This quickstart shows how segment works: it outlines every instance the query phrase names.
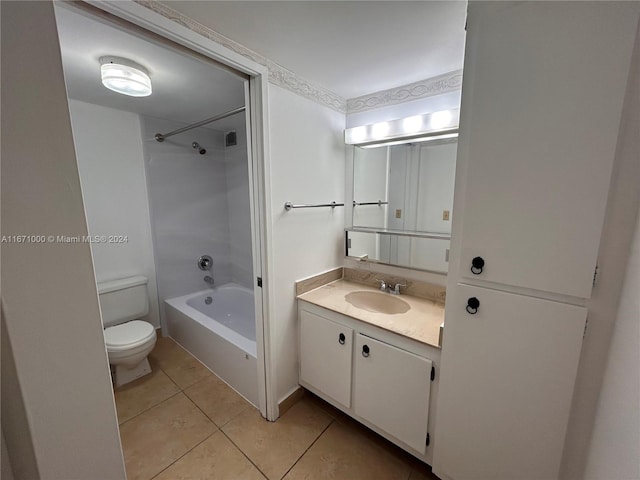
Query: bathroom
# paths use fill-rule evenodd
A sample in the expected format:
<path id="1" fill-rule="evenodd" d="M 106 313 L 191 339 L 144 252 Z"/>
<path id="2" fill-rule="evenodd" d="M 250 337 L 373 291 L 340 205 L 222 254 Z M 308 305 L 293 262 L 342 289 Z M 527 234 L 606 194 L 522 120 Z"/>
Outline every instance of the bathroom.
<path id="1" fill-rule="evenodd" d="M 117 297 L 118 281 L 127 282 L 127 278 L 145 277 L 149 300 L 148 313 L 134 312 L 128 316 L 144 320 L 156 330 L 161 326 L 194 354 L 199 337 L 210 348 L 198 351 L 198 357 L 253 403 L 258 406 L 255 318 L 256 305 L 261 306 L 260 289 L 255 302 L 252 239 L 252 219 L 245 105 L 245 78 L 195 55 L 191 56 L 134 35 L 69 8 L 58 8 L 56 12 L 82 189 L 90 236 L 108 240 L 91 244 L 96 277 L 102 302 L 112 304 L 127 301 Z M 129 58 L 142 59 L 159 72 L 190 72 L 179 79 L 165 74 L 166 79 L 152 83 L 152 96 L 132 97 L 103 88 L 88 88 L 96 72 L 83 68 L 87 58 L 97 52 L 107 52 L 111 55 L 101 56 L 101 63 L 112 69 L 117 62 L 134 62 Z M 189 310 L 191 317 L 206 315 L 207 308 L 223 308 L 217 318 L 225 322 L 187 333 L 180 328 L 186 324 L 174 318 L 182 313 L 175 309 Z M 150 371 L 146 362 L 138 370 L 114 367 L 115 386 L 120 386 Z M 117 333 L 120 343 L 133 324 L 123 324 L 118 329 L 106 329 L 107 346 L 111 335 Z M 207 357 L 208 352 L 225 352 L 226 360 Z M 202 317 L 199 325 L 213 324 L 214 315 Z M 123 322 L 115 317 L 104 322 L 106 327 Z M 131 344 L 141 342 L 132 332 Z M 109 315 L 103 304 L 103 318 Z M 191 310 L 190 303 L 203 312 Z M 226 333 L 233 341 L 221 339 Z M 118 355 L 124 357 L 122 344 Z"/>
<path id="2" fill-rule="evenodd" d="M 443 286 L 445 281 L 442 275 L 414 271 L 399 267 L 377 265 L 373 263 L 363 264 L 362 260 L 345 258 L 344 243 L 345 227 L 350 227 L 352 210 L 342 207 L 287 211 L 283 207 L 286 201 L 295 204 L 324 204 L 334 201 L 347 204 L 353 199 L 351 171 L 352 149 L 344 145 L 343 130 L 347 128 L 410 115 L 409 111 L 401 115 L 388 109 L 388 118 L 375 117 L 374 113 L 382 115 L 385 110 L 350 116 L 326 105 L 341 101 L 318 88 L 310 93 L 306 85 L 286 80 L 286 71 L 275 64 L 270 68 L 282 75 L 274 75 L 268 86 L 268 101 L 266 97 L 267 90 L 266 69 L 243 61 L 241 48 L 227 41 L 225 49 L 232 47 L 233 53 L 220 47 L 225 40 L 201 28 L 193 18 L 199 18 L 204 24 L 212 20 L 198 14 L 196 4 L 185 3 L 184 6 L 170 4 L 182 13 L 178 14 L 162 4 L 150 4 L 150 9 L 141 4 L 101 5 L 112 15 L 123 18 L 155 31 L 163 31 L 172 38 L 205 51 L 217 52 L 218 58 L 225 57 L 233 66 L 243 65 L 249 81 L 248 96 L 243 89 L 241 95 L 251 112 L 251 158 L 258 161 L 256 170 L 252 174 L 257 183 L 248 190 L 255 195 L 248 207 L 254 210 L 254 217 L 249 216 L 249 225 L 254 227 L 254 236 L 249 239 L 254 255 L 250 278 L 252 290 L 257 291 L 257 277 L 262 277 L 264 299 L 261 305 L 265 318 L 274 319 L 256 330 L 257 346 L 257 360 L 268 359 L 257 370 L 259 375 L 265 375 L 264 397 L 255 402 L 265 417 L 274 420 L 283 401 L 296 392 L 298 386 L 297 319 L 294 282 L 341 267 L 348 267 L 382 274 L 385 280 L 395 276 L 402 280 L 418 280 Z M 141 189 L 131 188 L 127 191 L 136 191 L 139 199 L 147 199 L 149 211 L 145 221 L 135 223 L 147 240 L 147 244 L 131 254 L 133 258 L 147 263 L 124 273 L 128 276 L 144 274 L 147 278 L 149 291 L 166 289 L 162 282 L 162 265 L 158 256 L 159 251 L 153 195 L 150 169 L 155 161 L 143 152 L 138 158 L 137 172 L 130 172 L 143 180 Z M 153 140 L 154 133 L 165 133 L 197 119 L 189 119 L 181 124 L 164 128 L 153 128 L 138 137 L 148 141 L 144 149 L 154 148 L 156 162 L 164 166 L 163 147 L 169 146 L 175 158 L 185 162 L 200 162 L 200 155 L 191 145 L 195 141 L 208 151 L 202 158 L 223 144 L 225 134 L 233 129 L 238 132 L 237 138 L 246 138 L 241 132 L 241 125 L 215 126 L 218 139 L 203 140 L 192 131 L 171 138 L 179 145 L 169 143 L 169 139 L 162 144 Z M 203 281 L 207 273 L 198 269 L 197 262 L 200 256 L 209 254 L 213 261 L 213 282 L 237 281 L 231 276 L 225 278 L 225 265 L 219 266 L 215 262 L 226 261 L 216 252 L 198 250 L 184 256 L 185 265 L 189 264 L 188 281 L 194 280 L 194 291 L 205 290 L 208 285 Z M 41 260 L 39 269 L 47 279 L 56 259 L 86 272 L 88 247 L 83 250 L 78 246 L 77 257 L 73 257 L 69 250 L 48 250 L 29 258 Z M 90 410 L 114 408 L 108 405 L 109 393 L 101 381 L 88 379 L 86 374 L 68 380 L 74 391 L 86 392 L 90 385 L 93 392 Z M 52 445 L 39 443 L 46 429 L 56 429 L 58 425 L 36 422 L 32 427 L 33 442 L 38 446 L 36 450 L 43 460 L 39 464 L 43 472 L 57 464 L 43 452 L 54 452 Z M 61 214 L 57 211 L 47 211 L 39 226 L 54 233 L 68 234 L 72 224 L 56 220 Z M 164 299 L 191 293 L 177 291 L 168 297 L 160 296 L 157 302 L 150 301 L 150 321 L 156 327 L 161 325 L 160 317 Z M 77 338 L 86 338 L 86 350 L 98 348 L 96 332 L 77 321 Z M 57 330 L 44 324 L 42 333 L 51 339 L 51 345 L 42 347 L 43 357 L 59 348 Z M 29 389 L 35 388 L 36 378 L 25 374 L 21 376 L 25 404 L 34 406 L 34 398 Z M 96 418 L 91 431 L 109 431 L 108 437 L 113 434 L 114 428 L 106 418 Z M 70 281 L 67 287 L 74 288 L 76 292 L 84 291 L 87 298 L 96 298 L 95 286 L 76 284 Z M 44 111 L 41 132 L 46 133 L 56 125 L 55 116 Z M 62 286 L 47 282 L 49 288 L 38 301 L 51 301 Z M 78 167 L 83 196 L 87 195 L 80 148 L 77 144 Z M 101 371 L 101 360 L 87 358 L 82 367 L 88 371 Z M 580 437 L 580 416 L 590 416 L 579 409 L 573 412 L 579 417 L 569 435 Z M 71 101 L 71 122 L 75 132 L 74 107 L 77 114 L 84 105 Z M 87 433 L 84 449 L 88 459 L 95 445 Z M 182 31 L 177 34 L 166 25 L 170 23 L 189 27 L 191 33 Z M 208 110 L 197 118 L 203 119 L 234 107 Z M 96 303 L 88 301 L 77 308 L 95 313 Z M 17 342 L 20 337 L 19 327 L 11 323 L 12 341 Z M 75 202 L 66 203 L 64 211 L 77 213 L 77 196 Z M 46 192 L 47 184 L 41 184 L 40 175 L 34 180 L 34 187 Z M 98 276 L 100 258 L 98 252 L 93 252 L 93 263 Z M 455 103 L 436 106 L 429 111 L 443 110 L 456 107 Z M 90 203 L 86 202 L 89 233 L 93 234 L 90 213 Z M 82 402 L 75 401 L 68 409 L 88 409 Z M 450 97 L 459 96 L 459 84 L 451 86 Z M 29 20 L 47 23 L 47 14 Z M 24 363 L 16 361 L 17 370 L 27 371 Z M 23 142 L 23 147 L 28 151 L 38 146 Z M 55 389 L 51 389 L 52 402 L 58 405 L 56 394 Z M 20 359 L 20 350 L 13 344 L 16 360 Z M 75 165 L 64 174 L 73 178 Z M 455 226 L 456 212 L 451 209 L 450 214 Z M 584 390 L 588 385 L 581 379 L 578 384 Z M 113 465 L 104 465 L 105 471 L 113 471 Z M 39 385 L 51 383 L 40 377 Z M 593 336 L 587 336 L 587 342 L 596 342 Z M 115 277 L 111 275 L 96 280 L 109 280 Z M 451 245 L 451 251 L 459 251 L 459 246 Z M 3 303 L 3 313 L 9 311 L 7 304 Z M 599 342 L 604 342 L 606 335 L 599 335 Z M 66 418 L 64 407 L 59 418 Z M 324 100 L 323 106 L 312 98 Z M 175 265 L 169 265 L 170 272 L 175 271 Z M 67 273 L 72 276 L 76 273 L 74 268 Z M 31 156 L 36 159 L 39 155 L 34 151 Z M 145 158 L 149 165 L 142 163 L 140 158 Z M 71 180 L 71 191 L 77 193 Z M 147 255 L 155 250 L 155 258 Z M 300 181 L 310 177 L 314 181 Z M 29 344 L 25 336 L 23 346 Z M 59 393 L 60 399 L 69 397 Z M 170 193 L 167 188 L 159 193 Z M 116 230 L 113 235 L 124 235 Z M 15 261 L 23 257 L 16 254 Z M 463 5 L 461 18 L 465 17 Z M 50 178 L 57 178 L 51 171 Z M 114 52 L 102 52 L 107 56 Z M 347 94 L 342 98 L 354 98 Z M 303 117 L 305 122 L 295 121 Z M 454 255 L 451 261 L 459 261 Z M 457 68 L 462 67 L 460 58 Z M 266 349 L 261 355 L 260 347 Z M 590 351 L 599 351 L 597 346 Z M 145 187 L 148 195 L 143 195 Z M 575 442 L 573 448 L 579 450 Z M 410 84 L 406 81 L 398 84 Z"/>

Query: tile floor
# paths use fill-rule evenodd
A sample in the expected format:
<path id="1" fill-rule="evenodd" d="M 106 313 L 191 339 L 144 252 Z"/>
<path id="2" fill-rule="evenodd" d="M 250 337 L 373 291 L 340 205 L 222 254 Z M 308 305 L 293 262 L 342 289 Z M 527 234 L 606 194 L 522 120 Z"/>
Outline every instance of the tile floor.
<path id="1" fill-rule="evenodd" d="M 115 397 L 127 472 L 129 480 L 239 479 L 302 480 L 324 479 L 437 480 L 428 467 L 311 394 L 307 394 L 276 422 L 265 421 L 256 409 L 169 338 L 160 338 L 150 357 L 153 373 L 115 391 Z"/>

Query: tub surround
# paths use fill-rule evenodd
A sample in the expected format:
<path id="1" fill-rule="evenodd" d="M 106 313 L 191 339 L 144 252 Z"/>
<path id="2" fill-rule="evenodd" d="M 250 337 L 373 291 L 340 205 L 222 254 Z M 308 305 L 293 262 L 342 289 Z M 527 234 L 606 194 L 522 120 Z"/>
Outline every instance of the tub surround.
<path id="1" fill-rule="evenodd" d="M 440 348 L 440 328 L 444 320 L 444 304 L 431 300 L 411 295 L 403 295 L 396 297 L 389 294 L 390 298 L 400 298 L 411 306 L 407 312 L 393 315 L 368 311 L 354 306 L 345 300 L 345 296 L 355 291 L 379 292 L 378 288 L 372 287 L 362 283 L 357 283 L 346 279 L 337 280 L 303 294 L 297 296 L 298 299 L 336 312 L 409 338 L 434 347 Z M 369 271 L 365 273 L 372 275 Z"/>

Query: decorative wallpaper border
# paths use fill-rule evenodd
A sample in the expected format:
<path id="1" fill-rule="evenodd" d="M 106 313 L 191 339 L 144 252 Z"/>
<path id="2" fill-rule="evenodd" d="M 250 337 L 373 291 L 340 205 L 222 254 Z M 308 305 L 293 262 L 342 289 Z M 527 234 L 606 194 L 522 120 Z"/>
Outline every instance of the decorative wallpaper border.
<path id="1" fill-rule="evenodd" d="M 269 74 L 269 82 L 325 106 L 342 113 L 346 113 L 346 100 L 333 92 L 315 84 L 261 55 L 226 37 L 161 3 L 155 0 L 133 0 L 134 2 L 151 10 L 170 20 L 175 22 L 247 58 L 268 68 Z"/>
<path id="2" fill-rule="evenodd" d="M 462 70 L 456 70 L 441 75 L 402 86 L 386 90 L 381 91 L 347 100 L 347 113 L 353 113 L 360 112 L 402 103 L 432 96 L 451 92 L 459 90 L 462 85 Z"/>
<path id="3" fill-rule="evenodd" d="M 134 2 L 155 12 L 170 20 L 231 50 L 257 63 L 267 67 L 269 74 L 269 82 L 286 89 L 305 98 L 342 113 L 355 113 L 397 104 L 459 90 L 462 84 L 462 70 L 458 70 L 410 84 L 346 100 L 334 92 L 317 85 L 267 58 L 226 37 L 165 5 L 156 0 L 133 0 Z"/>

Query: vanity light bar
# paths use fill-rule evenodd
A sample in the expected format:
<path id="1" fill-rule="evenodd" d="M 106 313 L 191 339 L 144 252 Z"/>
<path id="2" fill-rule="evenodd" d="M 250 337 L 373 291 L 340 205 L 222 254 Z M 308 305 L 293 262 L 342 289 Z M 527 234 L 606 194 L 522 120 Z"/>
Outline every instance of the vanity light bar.
<path id="1" fill-rule="evenodd" d="M 363 144 L 357 145 L 362 148 L 368 149 L 385 146 L 390 146 L 411 143 L 426 142 L 456 138 L 459 136 L 457 130 L 456 132 L 441 134 L 439 133 L 435 135 L 424 135 L 417 137 L 403 137 L 399 139 L 395 140 Z"/>
<path id="2" fill-rule="evenodd" d="M 371 147 L 404 143 L 408 141 L 426 141 L 457 137 L 459 118 L 459 109 L 452 109 L 419 115 L 357 127 L 350 128 L 345 130 L 345 143 L 365 147 Z"/>

